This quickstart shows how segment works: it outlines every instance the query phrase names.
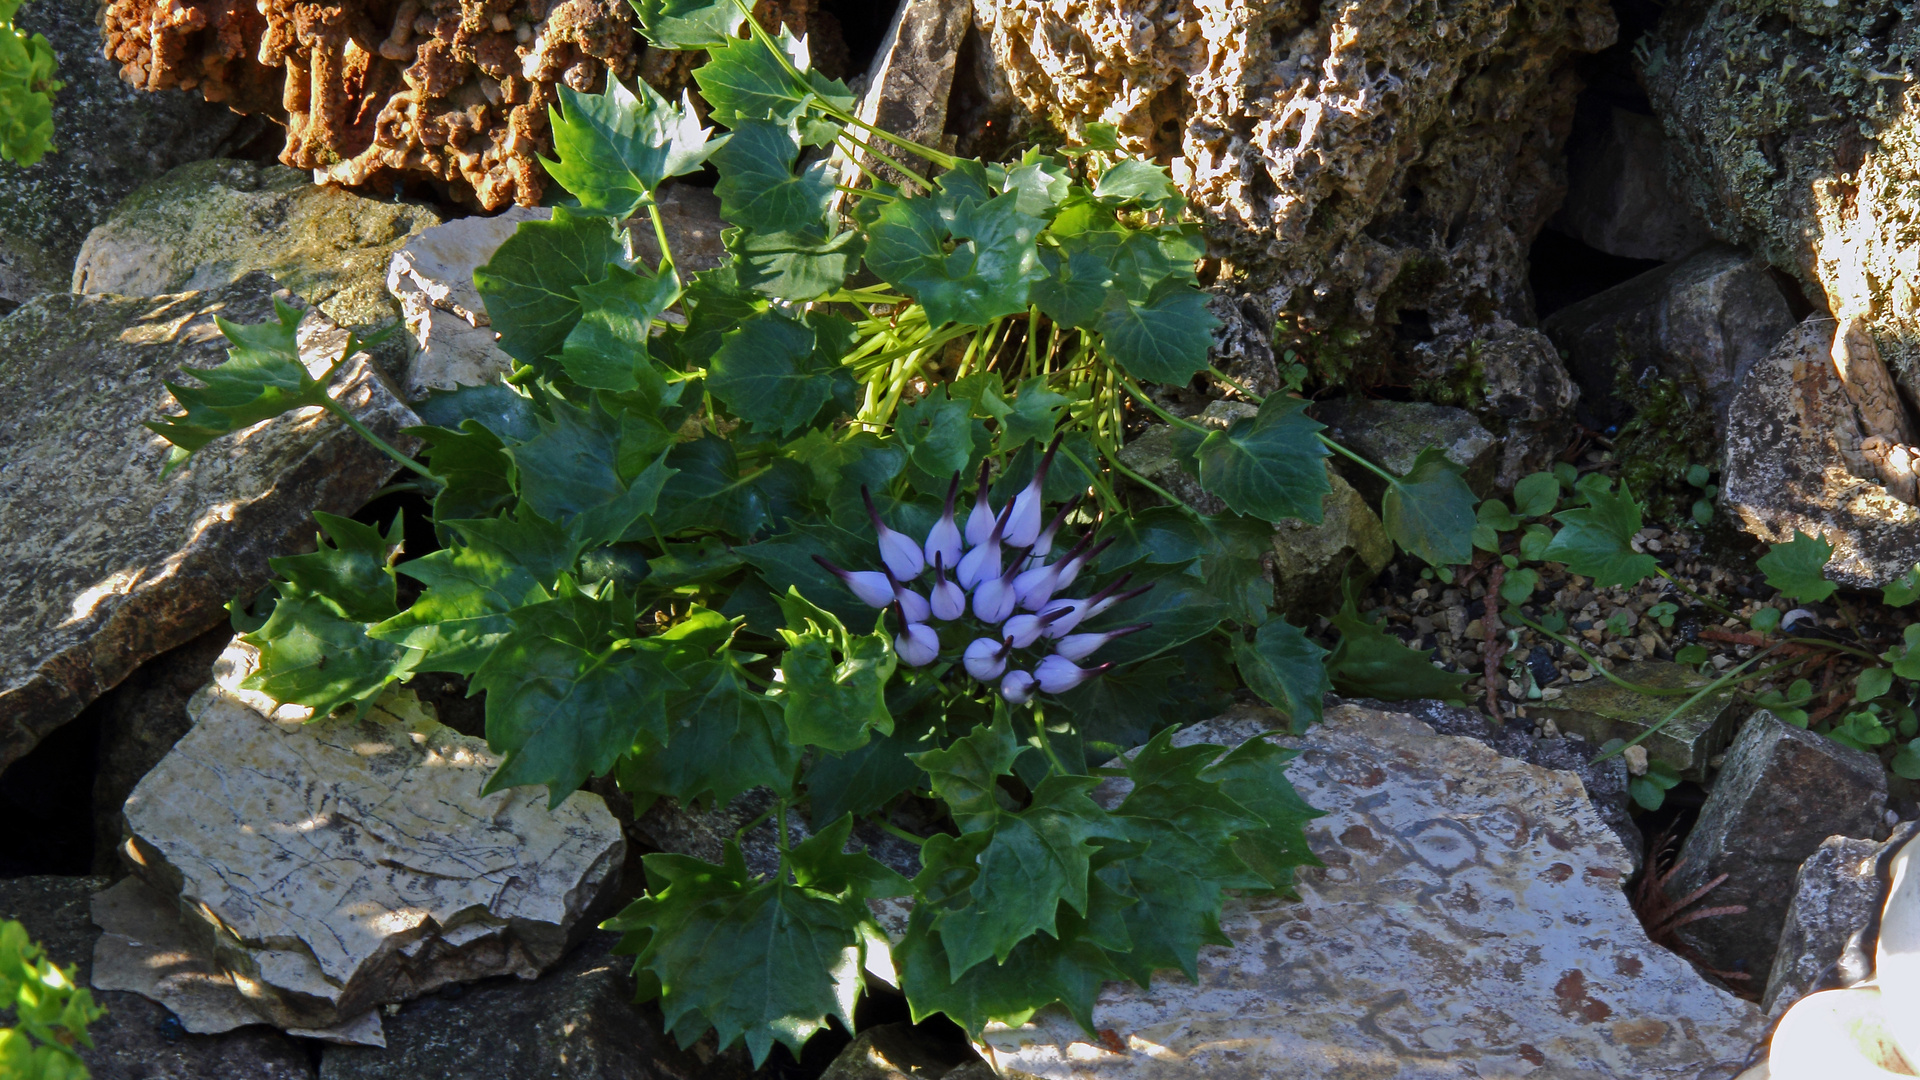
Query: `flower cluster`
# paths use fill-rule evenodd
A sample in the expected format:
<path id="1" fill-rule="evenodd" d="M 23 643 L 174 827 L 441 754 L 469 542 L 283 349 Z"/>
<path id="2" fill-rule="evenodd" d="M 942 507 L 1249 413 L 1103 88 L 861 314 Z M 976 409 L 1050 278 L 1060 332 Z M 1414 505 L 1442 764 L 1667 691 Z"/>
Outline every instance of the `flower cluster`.
<path id="1" fill-rule="evenodd" d="M 921 541 L 886 526 L 879 516 L 865 487 L 861 491 L 877 535 L 882 571 L 848 571 L 815 557 L 863 602 L 877 609 L 892 608 L 902 625 L 894 643 L 901 662 L 917 667 L 933 663 L 944 651 L 934 623 L 958 623 L 969 640 L 960 651 L 960 663 L 972 678 L 993 686 L 1009 704 L 1024 704 L 1038 691 L 1056 695 L 1080 685 L 1111 666 L 1082 667 L 1078 664 L 1109 642 L 1152 625 L 1145 623 L 1103 632 L 1075 632 L 1080 625 L 1153 586 L 1125 590 L 1130 574 L 1084 599 L 1061 596 L 1110 542 L 1093 543 L 1091 531 L 1057 558 L 1052 557 L 1056 534 L 1080 499 L 1073 499 L 1044 524 L 1042 487 L 1058 441 L 1040 461 L 1033 480 L 997 513 L 989 500 L 988 465 L 982 464 L 976 497 L 962 527 L 955 515 L 961 475 L 953 475 L 942 516 Z M 1050 648 L 1029 670 L 1014 666 L 1016 651 Z M 931 573 L 925 593 L 913 585 Z"/>

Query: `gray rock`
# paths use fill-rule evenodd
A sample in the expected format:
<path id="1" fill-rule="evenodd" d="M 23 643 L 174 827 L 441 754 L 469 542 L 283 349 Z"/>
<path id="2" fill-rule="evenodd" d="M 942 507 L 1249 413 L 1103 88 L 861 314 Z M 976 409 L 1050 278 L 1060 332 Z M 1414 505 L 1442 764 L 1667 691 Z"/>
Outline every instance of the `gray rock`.
<path id="1" fill-rule="evenodd" d="M 1669 157 L 1661 124 L 1656 118 L 1614 107 L 1589 112 L 1583 107 L 1577 114 L 1567 147 L 1568 181 L 1566 198 L 1550 226 L 1600 251 L 1627 258 L 1669 261 L 1680 259 L 1712 238 L 1707 227 L 1668 183 Z"/>
<path id="2" fill-rule="evenodd" d="M 493 980 L 412 1001 L 384 1018 L 386 1047 L 329 1045 L 321 1055 L 320 1080 L 533 1080 L 743 1080 L 751 1072 L 743 1053 L 714 1054 L 710 1036 L 684 1051 L 663 1031 L 658 1007 L 633 1005 L 632 959 L 609 952 L 619 935 L 594 932 L 554 968 L 532 982 Z"/>
<path id="3" fill-rule="evenodd" d="M 1748 973 L 1753 987 L 1766 987 L 1800 866 L 1830 835 L 1878 837 L 1884 833 L 1886 774 L 1876 757 L 1788 724 L 1763 709 L 1748 719 L 1729 749 L 1700 816 L 1680 851 L 1681 866 L 1666 887 L 1670 897 L 1684 897 L 1723 873 L 1729 876 L 1702 901 L 1708 906 L 1746 905 L 1747 912 L 1694 921 L 1680 928 L 1677 935 L 1717 970 Z"/>
<path id="4" fill-rule="evenodd" d="M 1327 814 L 1308 825 L 1309 844 L 1324 865 L 1300 872 L 1297 901 L 1261 897 L 1229 901 L 1221 926 L 1235 945 L 1202 950 L 1197 985 L 1171 976 L 1147 992 L 1125 983 L 1108 983 L 1093 1008 L 1096 1042 L 1060 1009 L 1044 1010 L 1021 1027 L 989 1028 L 984 1040 L 1002 1074 L 1109 1080 L 1225 1076 L 1417 1078 L 1524 1075 L 1537 1080 L 1725 1078 L 1734 1074 L 1765 1030 L 1759 1009 L 1705 983 L 1683 959 L 1648 942 L 1621 886 L 1631 865 L 1572 775 L 1514 761 L 1473 740 L 1440 736 L 1411 717 L 1348 705 L 1328 709 L 1326 722 L 1294 741 L 1304 752 L 1287 770 L 1296 791 Z M 1283 717 L 1249 709 L 1187 729 L 1174 740 L 1232 744 L 1285 727 Z M 1095 797 L 1117 797 L 1120 785 L 1109 781 Z"/>
<path id="5" fill-rule="evenodd" d="M 160 474 L 169 447 L 140 424 L 177 409 L 162 382 L 225 361 L 226 344 L 214 324 L 215 313 L 244 324 L 271 320 L 270 282 L 258 275 L 215 290 L 158 298 L 57 294 L 37 298 L 0 323 L 0 508 L 0 692 L 0 768 L 16 759 L 145 660 L 189 641 L 221 620 L 229 598 L 253 594 L 271 579 L 268 559 L 312 545 L 314 510 L 351 513 L 395 471 L 394 464 L 339 421 L 317 410 L 300 410 L 209 445 L 168 478 Z M 360 353 L 342 367 L 329 391 L 377 433 L 404 448 L 413 445 L 398 429 L 418 422 Z M 336 359 L 345 337 L 313 314 L 302 330 L 310 364 L 317 367 Z"/>
<path id="6" fill-rule="evenodd" d="M 519 787 L 483 796 L 479 791 L 500 760 L 481 742 L 446 729 L 404 690 L 388 694 L 363 720 L 347 715 L 311 720 L 311 711 L 236 689 L 258 661 L 252 648 L 236 642 L 216 665 L 217 677 L 188 706 L 195 727 L 135 789 L 126 805 L 128 860 L 147 883 L 175 900 L 191 931 L 264 1017 L 283 1028 L 330 1028 L 381 1004 L 416 997 L 448 984 L 504 974 L 532 978 L 562 957 L 573 940 L 601 914 L 626 852 L 618 825 L 598 796 L 578 792 L 549 812 L 544 789 Z"/>
<path id="7" fill-rule="evenodd" d="M 939 1045 L 907 1023 L 892 1023 L 863 1030 L 836 1057 L 821 1076 L 821 1080 L 946 1080 L 964 1067 L 985 1065 L 977 1055 L 965 1051 L 963 1046 Z M 989 1068 L 984 1076 L 994 1076 Z"/>
<path id="8" fill-rule="evenodd" d="M 1735 692 L 1729 687 L 1704 696 L 1667 721 L 1668 714 L 1688 699 L 1650 696 L 1621 688 L 1609 681 L 1598 678 L 1569 687 L 1558 700 L 1536 704 L 1537 716 L 1551 719 L 1559 729 L 1584 736 L 1596 746 L 1612 739 L 1632 740 L 1664 720 L 1659 732 L 1642 742 L 1651 760 L 1660 762 L 1691 778 L 1704 780 L 1709 760 L 1732 740 L 1737 716 Z M 1684 666 L 1666 661 L 1639 661 L 1618 666 L 1614 673 L 1627 682 L 1659 688 L 1697 690 L 1713 681 Z"/>
<path id="9" fill-rule="evenodd" d="M 1920 510 L 1887 490 L 1874 474 L 1868 441 L 1875 437 L 1839 378 L 1832 357 L 1835 321 L 1814 315 L 1783 337 L 1774 350 L 1754 367 L 1733 398 L 1729 411 L 1721 499 L 1742 530 L 1771 543 L 1789 542 L 1797 531 L 1824 536 L 1835 549 L 1826 571 L 1828 578 L 1856 588 L 1882 585 L 1920 562 Z"/>
<path id="10" fill-rule="evenodd" d="M 1882 901 L 1885 886 L 1876 873 L 1876 861 L 1883 845 L 1870 840 L 1829 836 L 1799 867 L 1793 886 L 1793 896 L 1785 916 L 1778 946 L 1760 1003 L 1770 1018 L 1778 1018 L 1799 999 L 1817 988 L 1842 955 L 1852 934 L 1869 926 Z"/>
<path id="11" fill-rule="evenodd" d="M 0 166 L 0 301 L 24 302 L 41 293 L 66 290 L 75 258 L 88 234 L 128 192 L 178 164 L 233 152 L 266 128 L 264 121 L 244 118 L 191 92 L 142 93 L 120 80 L 117 66 L 104 56 L 96 0 L 38 0 L 21 8 L 15 24 L 25 32 L 45 34 L 57 57 L 58 77 L 67 85 L 54 96 L 54 150 L 33 167 Z"/>
<path id="12" fill-rule="evenodd" d="M 1590 408 L 1604 421 L 1618 422 L 1628 418 L 1614 392 L 1617 369 L 1624 362 L 1635 379 L 1651 368 L 1659 378 L 1674 380 L 1713 412 L 1718 430 L 1725 433 L 1729 403 L 1752 367 L 1763 359 L 1795 324 L 1787 302 L 1764 261 L 1723 245 L 1713 245 L 1669 266 L 1658 268 L 1554 313 L 1543 324 L 1544 332 L 1569 355 L 1569 366 Z"/>
<path id="13" fill-rule="evenodd" d="M 1581 391 L 1568 373 L 1553 342 L 1538 330 L 1507 323 L 1486 328 L 1470 350 L 1480 379 L 1483 410 L 1491 419 L 1505 422 L 1502 454 L 1492 482 L 1497 489 L 1508 490 L 1524 476 L 1548 467 L 1572 437 L 1566 422 Z"/>
<path id="14" fill-rule="evenodd" d="M 95 990 L 94 998 L 107 1014 L 88 1029 L 95 1046 L 80 1053 L 94 1080 L 311 1080 L 316 1073 L 305 1048 L 298 1041 L 260 1025 L 218 1035 L 188 1034 L 164 1007 L 135 994 Z M 89 920 L 89 897 L 111 880 L 104 877 L 25 877 L 0 880 L 0 918 L 19 920 L 57 965 L 75 965 L 79 985 L 90 983 L 93 952 L 100 933 Z"/>
<path id="15" fill-rule="evenodd" d="M 1398 475 L 1408 473 L 1421 451 L 1429 447 L 1441 450 L 1449 460 L 1465 469 L 1467 482 L 1479 493 L 1489 490 L 1498 453 L 1495 437 L 1466 409 L 1421 402 L 1404 402 L 1347 397 L 1317 404 L 1313 412 L 1328 428 L 1326 435 Z M 1378 500 L 1386 484 L 1370 472 L 1342 461 L 1336 463 L 1345 477 L 1369 499 Z"/>
<path id="16" fill-rule="evenodd" d="M 971 28 L 973 4 L 967 0 L 902 0 L 869 68 L 867 88 L 858 110 L 860 119 L 896 135 L 938 148 L 946 137 L 948 104 L 953 90 L 956 57 L 963 39 Z M 848 183 L 857 175 L 850 165 L 841 171 Z M 880 165 L 882 175 L 898 181 L 895 171 Z M 862 152 L 863 163 L 872 169 L 879 163 Z M 928 166 L 915 160 L 918 172 L 924 176 Z M 912 155 L 890 154 L 898 160 Z"/>
<path id="17" fill-rule="evenodd" d="M 718 267 L 729 259 L 721 236 L 727 226 L 719 215 L 719 201 L 711 189 L 684 183 L 668 183 L 661 188 L 657 196 L 670 249 L 683 279 L 690 279 L 693 274 Z M 659 245 L 648 215 L 642 213 L 628 222 L 635 254 L 652 269 L 660 259 Z"/>
<path id="18" fill-rule="evenodd" d="M 1597 813 L 1621 844 L 1637 874 L 1644 856 L 1645 840 L 1632 817 L 1627 763 L 1619 756 L 1596 762 L 1595 745 L 1577 735 L 1537 739 L 1527 725 L 1520 723 L 1493 724 L 1482 712 L 1430 700 L 1386 703 L 1362 699 L 1353 703 L 1365 708 L 1408 715 L 1429 725 L 1439 734 L 1471 738 L 1488 745 L 1502 754 L 1542 768 L 1571 772 L 1579 777 Z"/>
<path id="19" fill-rule="evenodd" d="M 1209 357 L 1212 365 L 1247 390 L 1264 397 L 1279 392 L 1282 385 L 1272 343 L 1274 328 L 1270 315 L 1260 304 L 1248 297 L 1215 291 L 1207 300 L 1208 311 L 1219 321 L 1213 330 Z"/>
<path id="20" fill-rule="evenodd" d="M 92 717 L 98 720 L 93 799 L 94 829 L 94 873 L 113 875 L 123 870 L 116 851 L 124 833 L 123 804 L 134 787 L 192 727 L 186 706 L 193 694 L 211 678 L 213 665 L 232 637 L 231 628 L 220 625 L 190 642 L 150 660 L 88 707 L 80 722 Z"/>
<path id="21" fill-rule="evenodd" d="M 422 230 L 442 223 L 438 212 L 419 204 L 367 196 L 333 185 L 316 185 L 308 173 L 278 165 L 232 160 L 208 160 L 181 166 L 133 191 L 86 239 L 72 272 L 72 292 L 146 296 L 218 287 L 260 270 L 338 323 L 365 333 L 392 323 L 402 312 L 386 291 L 384 276 L 393 253 Z M 377 352 L 387 369 L 397 369 L 403 348 L 389 339 Z"/>

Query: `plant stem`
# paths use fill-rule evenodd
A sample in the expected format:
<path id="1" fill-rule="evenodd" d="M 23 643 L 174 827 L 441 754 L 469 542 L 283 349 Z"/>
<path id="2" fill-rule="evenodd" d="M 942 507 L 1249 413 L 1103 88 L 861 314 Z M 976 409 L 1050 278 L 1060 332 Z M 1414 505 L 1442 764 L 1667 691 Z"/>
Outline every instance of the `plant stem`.
<path id="1" fill-rule="evenodd" d="M 1597 763 L 1622 753 L 1625 749 L 1638 745 L 1659 732 L 1681 712 L 1709 693 L 1741 679 L 1740 673 L 1746 668 L 1764 658 L 1782 646 L 1776 645 L 1763 652 L 1759 653 L 1731 669 L 1718 679 L 1702 687 L 1656 723 L 1612 750 L 1603 752 L 1592 760 Z"/>
<path id="2" fill-rule="evenodd" d="M 777 849 L 784 853 L 788 850 L 787 806 L 788 802 L 784 797 L 776 800 L 775 807 L 777 822 Z"/>
<path id="3" fill-rule="evenodd" d="M 1727 617 L 1738 618 L 1730 609 L 1696 591 L 1676 578 L 1665 569 L 1656 565 L 1656 572 L 1694 600 L 1709 607 Z"/>
<path id="4" fill-rule="evenodd" d="M 1209 374 L 1243 396 L 1256 405 L 1264 404 L 1265 397 L 1255 393 L 1237 381 L 1217 369 L 1210 366 L 1207 370 Z"/>
<path id="5" fill-rule="evenodd" d="M 409 456 L 403 453 L 379 437 L 354 417 L 345 407 L 329 395 L 324 400 L 324 406 L 345 422 L 364 439 L 400 464 L 440 486 L 444 486 L 444 482 L 427 468 Z"/>
<path id="6" fill-rule="evenodd" d="M 1200 517 L 1198 512 L 1164 488 L 1131 469 L 1121 462 L 1116 454 L 1107 456 L 1107 465 L 1161 497 L 1170 505 L 1179 509 L 1196 518 Z M 1120 503 L 1112 494 L 1108 493 L 1111 507 L 1120 509 Z M 1062 453 L 1068 452 L 1063 449 Z"/>
<path id="7" fill-rule="evenodd" d="M 1396 488 L 1400 485 L 1401 479 L 1380 467 L 1361 455 L 1345 447 L 1322 434 L 1316 435 L 1323 444 L 1374 473 Z"/>
<path id="8" fill-rule="evenodd" d="M 1039 336 L 1038 329 L 1040 314 L 1038 304 L 1030 304 L 1025 331 L 1028 357 L 1026 373 L 1029 377 L 1039 374 Z"/>
<path id="9" fill-rule="evenodd" d="M 1561 644 L 1572 651 L 1588 664 L 1589 668 L 1624 690 L 1649 696 L 1673 697 L 1690 694 L 1690 690 L 1683 688 L 1661 688 L 1632 683 L 1617 676 L 1570 639 L 1552 631 L 1516 610 L 1511 612 L 1512 616 L 1537 632 Z"/>
<path id="10" fill-rule="evenodd" d="M 924 846 L 926 838 L 918 836 L 892 823 L 879 815 L 869 815 L 867 820 L 872 824 L 893 836 L 918 846 Z"/>
<path id="11" fill-rule="evenodd" d="M 1168 423 L 1203 434 L 1211 434 L 1208 428 L 1172 414 L 1151 399 L 1132 377 L 1120 377 L 1120 382 L 1135 399 Z"/>
<path id="12" fill-rule="evenodd" d="M 1048 761 L 1059 775 L 1072 775 L 1058 757 L 1047 735 L 1044 709 L 1037 700 L 1033 704 L 1033 719 L 1038 743 Z"/>
<path id="13" fill-rule="evenodd" d="M 673 267 L 674 263 L 662 215 L 658 204 L 650 200 L 648 204 L 648 211 L 661 252 L 660 266 L 656 269 L 656 273 Z"/>
<path id="14" fill-rule="evenodd" d="M 757 816 L 740 827 L 733 835 L 732 839 L 737 844 L 742 841 L 746 833 L 767 820 L 774 812 L 775 808 L 771 806 Z"/>

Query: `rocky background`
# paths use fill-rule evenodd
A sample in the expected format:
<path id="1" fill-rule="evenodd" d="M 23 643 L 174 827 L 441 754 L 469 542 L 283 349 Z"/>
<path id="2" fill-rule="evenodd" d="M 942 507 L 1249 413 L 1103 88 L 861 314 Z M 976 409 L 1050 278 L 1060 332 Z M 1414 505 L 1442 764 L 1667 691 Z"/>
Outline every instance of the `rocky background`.
<path id="1" fill-rule="evenodd" d="M 740 1052 L 673 1044 L 594 924 L 635 892 L 639 854 L 705 850 L 757 812 L 748 802 L 705 816 L 659 806 L 636 821 L 613 792 L 579 792 L 554 814 L 509 792 L 481 800 L 435 784 L 493 768 L 464 684 L 424 676 L 361 725 L 322 724 L 236 686 L 253 658 L 233 641 L 225 605 L 266 585 L 269 558 L 312 548 L 316 510 L 405 525 L 411 552 L 433 547 L 414 496 L 386 491 L 392 466 L 333 420 L 287 416 L 207 449 L 182 476 L 160 477 L 164 446 L 137 426 L 169 402 L 163 381 L 222 358 L 214 317 L 261 322 L 277 296 L 307 309 L 302 339 L 317 370 L 357 331 L 404 320 L 406 332 L 343 365 L 333 392 L 389 440 L 431 413 L 425 393 L 503 370 L 470 272 L 551 194 L 540 166 L 555 89 L 642 78 L 672 96 L 688 88 L 689 57 L 647 50 L 621 0 L 31 1 L 18 20 L 57 50 L 56 151 L 29 170 L 0 164 L 0 901 L 110 1009 L 88 1059 L 96 1078 L 733 1077 L 751 1072 Z M 761 0 L 757 14 L 809 37 L 818 66 L 849 79 L 876 123 L 974 155 L 1059 143 L 1097 120 L 1173 171 L 1207 233 L 1217 366 L 1260 393 L 1299 387 L 1338 439 L 1398 472 L 1439 446 L 1486 496 L 1557 462 L 1623 476 L 1653 512 L 1635 545 L 1742 616 L 1781 602 L 1753 571 L 1759 544 L 1817 531 L 1836 545 L 1830 574 L 1854 591 L 1884 584 L 1920 561 L 1915 403 L 1920 400 L 1917 25 L 1903 10 L 1844 0 L 1261 0 Z M 870 996 L 857 1024 L 763 1068 L 779 1077 L 1198 1076 L 1234 1072 L 1308 1077 L 1364 1056 L 1380 1076 L 1735 1077 L 1791 1003 L 1834 978 L 1850 936 L 1878 911 L 1884 841 L 1920 812 L 1920 791 L 1868 755 L 1788 724 L 1733 690 L 1699 700 L 1638 754 L 1593 764 L 1598 745 L 1645 730 L 1656 712 L 1558 644 L 1523 632 L 1498 648 L 1521 662 L 1499 670 L 1485 587 L 1439 583 L 1394 555 L 1375 513 L 1377 481 L 1338 475 L 1323 526 L 1279 529 L 1271 552 L 1280 607 L 1311 623 L 1352 579 L 1390 630 L 1472 681 L 1473 710 L 1348 700 L 1303 740 L 1294 783 L 1322 810 L 1298 904 L 1251 900 L 1228 911 L 1238 946 L 1209 953 L 1198 984 L 1103 995 L 1098 1043 L 1051 1014 L 973 1046 L 942 1022 L 912 1025 L 898 995 Z M 1720 670 L 1755 653 L 1742 620 L 1656 610 L 1664 595 L 1548 573 L 1525 610 L 1563 613 L 1607 669 L 1638 682 L 1693 689 L 1708 681 L 1674 654 L 1699 645 Z M 676 249 L 693 270 L 720 258 L 717 203 L 696 176 L 665 200 Z M 1129 465 L 1183 499 L 1206 502 L 1163 428 L 1146 428 L 1126 450 Z M 1164 391 L 1168 409 L 1220 425 L 1246 409 L 1204 381 Z M 1901 629 L 1851 590 L 1809 612 L 1820 627 Z M 291 874 L 274 828 L 353 819 L 312 842 Z M 1658 812 L 1633 809 L 1627 788 L 1652 768 L 1681 778 Z M 1414 925 L 1379 913 L 1412 880 L 1444 915 Z M 1215 740 L 1259 736 L 1273 718 L 1244 707 L 1204 725 Z M 1716 512 L 1697 522 L 1689 465 L 1715 474 Z M 421 810 L 467 802 L 483 830 Z M 1719 916 L 1675 922 L 1703 887 Z M 507 902 L 499 882 L 537 863 Z"/>

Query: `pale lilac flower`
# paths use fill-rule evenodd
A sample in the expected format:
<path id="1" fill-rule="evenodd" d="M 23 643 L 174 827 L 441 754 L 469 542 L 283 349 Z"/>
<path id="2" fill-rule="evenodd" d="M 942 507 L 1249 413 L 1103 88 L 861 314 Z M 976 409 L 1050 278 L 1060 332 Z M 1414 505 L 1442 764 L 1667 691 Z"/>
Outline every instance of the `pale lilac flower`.
<path id="1" fill-rule="evenodd" d="M 998 519 L 990 504 L 988 483 L 989 467 L 987 462 L 982 461 L 975 505 L 969 514 L 965 526 L 965 541 L 971 547 L 983 546 L 994 531 Z"/>
<path id="2" fill-rule="evenodd" d="M 964 615 L 967 603 L 966 592 L 947 577 L 944 565 L 944 552 L 934 556 L 935 583 L 930 591 L 930 610 L 933 617 L 943 621 L 951 621 Z"/>
<path id="3" fill-rule="evenodd" d="M 924 623 L 908 622 L 903 633 L 895 637 L 895 649 L 901 661 L 912 667 L 924 666 L 937 659 L 940 649 L 938 637 L 934 630 Z"/>
<path id="4" fill-rule="evenodd" d="M 985 542 L 972 547 L 962 558 L 957 569 L 956 578 L 961 587 L 966 590 L 971 590 L 982 581 L 1000 576 L 1002 566 L 1001 535 L 1007 516 L 1009 506 L 996 521 Z M 969 531 L 972 527 L 970 518 Z"/>
<path id="5" fill-rule="evenodd" d="M 924 569 L 922 545 L 886 525 L 879 516 L 867 488 L 863 485 L 860 490 L 871 521 L 876 531 L 882 560 L 889 572 L 902 581 L 910 581 L 918 577 Z"/>
<path id="6" fill-rule="evenodd" d="M 860 601 L 876 609 L 888 607 L 894 600 L 893 582 L 886 573 L 875 571 L 846 571 L 815 554 L 814 558 L 817 563 L 840 579 Z"/>
<path id="7" fill-rule="evenodd" d="M 962 533 L 955 522 L 955 504 L 961 476 L 956 472 L 953 476 L 941 518 L 930 530 L 925 540 L 924 551 L 925 560 L 936 565 L 943 561 L 946 567 L 956 567 L 964 553 Z"/>
<path id="8" fill-rule="evenodd" d="M 893 598 L 903 612 L 906 621 L 910 623 L 924 623 L 929 619 L 931 612 L 929 600 L 919 594 L 907 588 L 896 578 L 890 576 L 889 580 L 893 590 Z"/>
<path id="9" fill-rule="evenodd" d="M 1112 665 L 1104 664 L 1094 668 L 1082 669 L 1066 658 L 1055 654 L 1043 658 L 1035 668 L 1034 680 L 1042 691 L 1053 695 L 1068 691 L 1097 676 Z"/>
<path id="10" fill-rule="evenodd" d="M 1041 530 L 1043 518 L 1042 504 L 1044 483 L 1055 453 L 1060 445 L 1060 438 L 1056 437 L 1040 460 L 1028 485 L 1015 497 L 1009 524 L 1006 529 L 1005 542 L 1014 547 L 1029 547 L 1034 544 Z"/>
<path id="11" fill-rule="evenodd" d="M 1026 614 L 1015 615 L 1006 620 L 1001 632 L 1018 648 L 1028 648 L 1040 639 L 1048 624 L 1065 612 L 1062 610 L 1044 615 Z"/>
<path id="12" fill-rule="evenodd" d="M 1035 677 L 1026 672 L 1016 669 L 1006 673 L 1000 684 L 1000 694 L 1009 704 L 1018 705 L 1026 703 L 1033 695 L 1036 684 Z"/>
<path id="13" fill-rule="evenodd" d="M 972 603 L 974 614 L 984 622 L 996 625 L 1006 620 L 1014 611 L 1017 598 L 1013 586 L 1013 580 L 1021 560 L 1017 555 L 1000 576 L 981 581 L 973 592 Z"/>
<path id="14" fill-rule="evenodd" d="M 1110 631 L 1073 634 L 1060 638 L 1053 653 L 1070 661 L 1082 660 L 1113 640 L 1149 628 L 1152 623 L 1141 623 Z"/>
<path id="15" fill-rule="evenodd" d="M 994 681 L 1005 669 L 1008 655 L 1013 647 L 1011 642 L 996 641 L 990 638 L 977 638 L 966 647 L 963 654 L 963 665 L 971 676 L 984 683 Z"/>

